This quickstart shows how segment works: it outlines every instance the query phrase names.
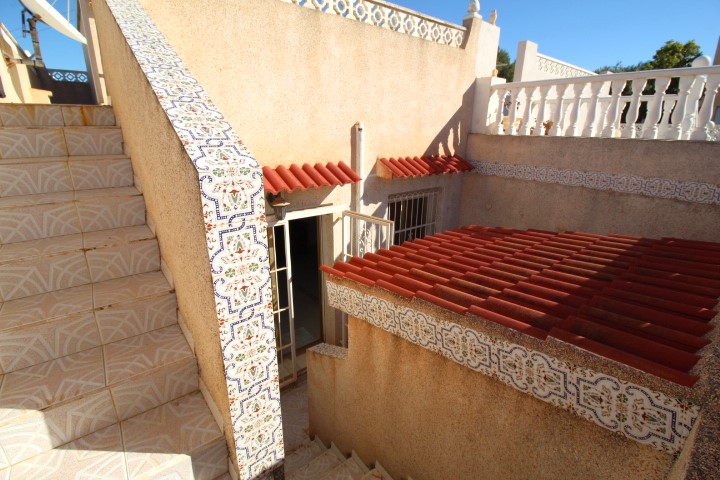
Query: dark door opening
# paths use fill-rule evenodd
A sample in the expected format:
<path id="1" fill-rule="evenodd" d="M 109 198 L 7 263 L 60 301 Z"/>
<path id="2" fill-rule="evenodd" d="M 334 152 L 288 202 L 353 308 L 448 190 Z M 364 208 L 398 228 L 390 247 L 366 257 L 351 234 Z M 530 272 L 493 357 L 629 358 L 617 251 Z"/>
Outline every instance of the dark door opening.
<path id="1" fill-rule="evenodd" d="M 298 352 L 323 340 L 323 327 L 321 293 L 321 278 L 319 268 L 319 226 L 318 217 L 309 217 L 289 221 L 291 263 L 292 267 L 292 283 L 294 310 L 295 344 Z"/>

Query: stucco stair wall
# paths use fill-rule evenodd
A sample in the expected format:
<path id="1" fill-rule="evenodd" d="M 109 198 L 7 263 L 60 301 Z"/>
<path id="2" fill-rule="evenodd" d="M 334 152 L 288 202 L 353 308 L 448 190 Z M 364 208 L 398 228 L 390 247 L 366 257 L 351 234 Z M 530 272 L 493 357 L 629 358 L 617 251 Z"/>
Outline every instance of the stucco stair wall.
<path id="1" fill-rule="evenodd" d="M 111 108 L 44 105 L 0 105 L 0 480 L 82 478 L 86 475 L 118 479 L 172 477 L 214 480 L 228 474 L 228 452 L 225 437 L 199 388 L 197 360 L 178 322 L 177 302 L 174 289 L 161 269 L 160 247 L 146 215 L 142 193 L 135 186 L 131 161 L 124 153 L 122 134 Z"/>

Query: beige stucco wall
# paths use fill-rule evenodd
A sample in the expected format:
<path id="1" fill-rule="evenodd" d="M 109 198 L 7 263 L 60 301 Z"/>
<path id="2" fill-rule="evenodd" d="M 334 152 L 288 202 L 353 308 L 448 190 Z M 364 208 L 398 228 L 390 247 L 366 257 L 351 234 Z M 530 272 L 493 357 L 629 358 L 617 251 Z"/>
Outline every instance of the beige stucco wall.
<path id="1" fill-rule="evenodd" d="M 229 406 L 208 257 L 204 223 L 201 208 L 198 175 L 193 165 L 125 41 L 105 3 L 97 0 L 93 5 L 98 28 L 101 52 L 104 59 L 107 88 L 111 96 L 116 114 L 121 120 L 126 152 L 131 156 L 134 171 L 144 195 L 148 216 L 154 225 L 162 256 L 172 275 L 180 312 L 193 339 L 201 377 L 224 420 L 224 432 L 232 452 L 234 443 L 230 421 Z"/>
<path id="2" fill-rule="evenodd" d="M 720 206 L 686 202 L 645 196 L 515 179 L 473 174 L 465 176 L 461 205 L 462 209 L 460 223 L 504 226 L 524 229 L 571 230 L 603 234 L 618 233 L 651 237 L 669 236 L 720 242 Z M 471 135 L 468 142 L 468 158 L 479 161 L 551 167 L 618 174 L 630 174 L 647 177 L 720 184 L 720 145 L 707 142 L 684 142 L 580 138 L 518 137 L 487 135 Z"/>
<path id="3" fill-rule="evenodd" d="M 665 479 L 673 463 L 671 456 L 607 431 L 570 413 L 518 392 L 510 387 L 379 329 L 351 316 L 348 357 L 344 360 L 311 352 L 308 357 L 308 379 L 311 433 L 319 435 L 325 441 L 332 441 L 344 452 L 354 449 L 368 464 L 378 459 L 394 478 L 473 480 L 552 479 Z"/>

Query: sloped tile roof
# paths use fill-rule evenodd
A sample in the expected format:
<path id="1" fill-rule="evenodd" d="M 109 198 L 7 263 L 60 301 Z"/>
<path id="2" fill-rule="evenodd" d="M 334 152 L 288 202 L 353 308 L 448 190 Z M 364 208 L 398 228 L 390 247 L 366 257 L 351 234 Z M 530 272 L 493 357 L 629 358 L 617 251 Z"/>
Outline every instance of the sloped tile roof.
<path id="1" fill-rule="evenodd" d="M 606 236 L 571 232 L 558 233 L 535 230 L 519 230 L 470 226 L 412 241 L 321 269 L 325 272 L 370 286 L 376 285 L 408 298 L 417 297 L 459 314 L 473 314 L 540 339 L 551 337 L 682 385 L 692 386 L 698 378 L 690 372 L 699 359 L 698 351 L 711 342 L 705 337 L 714 327 L 709 323 L 717 313 L 714 309 L 720 296 L 720 244 L 667 238 L 658 240 L 617 235 Z"/>
<path id="2" fill-rule="evenodd" d="M 475 167 L 458 156 L 426 156 L 422 157 L 388 158 L 380 158 L 379 162 L 387 168 L 390 174 L 385 176 L 395 178 L 408 178 L 433 175 L 465 172 L 474 170 Z"/>
<path id="3" fill-rule="evenodd" d="M 280 166 L 275 168 L 267 166 L 263 167 L 265 191 L 277 194 L 283 191 L 290 192 L 297 190 L 306 190 L 310 188 L 318 188 L 326 186 L 340 186 L 357 182 L 362 179 L 342 161 L 337 163 L 329 162 L 325 165 L 317 163 L 313 166 L 307 163 L 301 165 L 293 164 L 289 167 Z"/>

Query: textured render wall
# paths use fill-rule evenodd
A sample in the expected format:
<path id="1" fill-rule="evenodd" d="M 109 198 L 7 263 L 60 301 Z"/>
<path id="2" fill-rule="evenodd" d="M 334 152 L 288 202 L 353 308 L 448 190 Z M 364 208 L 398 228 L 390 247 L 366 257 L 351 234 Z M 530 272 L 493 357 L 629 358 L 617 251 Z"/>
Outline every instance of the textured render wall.
<path id="1" fill-rule="evenodd" d="M 482 163 L 480 168 L 490 175 L 473 174 L 465 177 L 462 196 L 461 224 L 479 224 L 505 226 L 524 229 L 571 230 L 605 234 L 616 233 L 653 237 L 669 236 L 720 242 L 720 145 L 707 142 L 685 142 L 580 138 L 518 137 L 474 134 L 469 137 L 468 158 Z"/>
<path id="2" fill-rule="evenodd" d="M 308 355 L 310 417 L 311 433 L 320 435 L 324 441 L 333 441 L 344 452 L 354 449 L 367 463 L 378 459 L 394 478 L 407 477 L 430 479 L 451 478 L 455 480 L 526 479 L 664 479 L 673 464 L 672 456 L 614 434 L 572 414 L 516 391 L 512 388 L 355 318 L 350 316 L 350 347 L 346 360 L 313 352 Z"/>

